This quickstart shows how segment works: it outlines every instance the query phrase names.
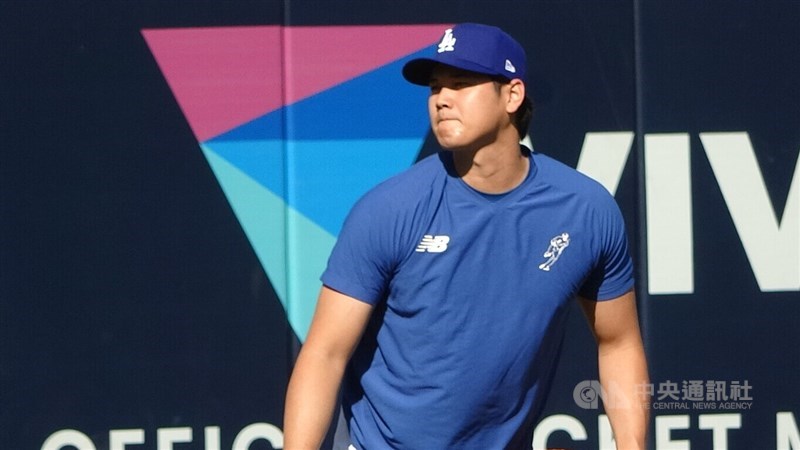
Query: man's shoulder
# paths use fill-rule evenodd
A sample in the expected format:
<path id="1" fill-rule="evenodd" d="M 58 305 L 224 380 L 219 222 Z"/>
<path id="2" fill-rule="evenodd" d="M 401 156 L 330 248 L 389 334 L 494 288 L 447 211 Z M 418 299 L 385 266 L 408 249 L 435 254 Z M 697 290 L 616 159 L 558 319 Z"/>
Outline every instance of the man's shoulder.
<path id="1" fill-rule="evenodd" d="M 538 177 L 542 183 L 546 183 L 554 188 L 565 191 L 571 191 L 580 195 L 585 195 L 593 199 L 599 198 L 613 198 L 606 188 L 597 181 L 587 175 L 580 172 L 574 168 L 545 154 L 534 152 L 532 157 L 538 171 Z"/>
<path id="2" fill-rule="evenodd" d="M 433 189 L 437 182 L 446 176 L 446 171 L 437 155 L 430 155 L 414 164 L 400 173 L 396 174 L 380 183 L 368 191 L 360 201 L 365 202 L 376 203 L 386 206 L 399 204 L 424 198 Z"/>

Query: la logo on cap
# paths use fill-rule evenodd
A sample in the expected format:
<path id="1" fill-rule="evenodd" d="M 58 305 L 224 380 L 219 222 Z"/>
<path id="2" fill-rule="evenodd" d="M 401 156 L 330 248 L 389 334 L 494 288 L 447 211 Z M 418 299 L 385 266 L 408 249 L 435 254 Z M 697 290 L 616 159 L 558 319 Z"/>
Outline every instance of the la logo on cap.
<path id="1" fill-rule="evenodd" d="M 447 29 L 441 41 L 438 46 L 438 53 L 442 53 L 448 51 L 454 51 L 454 46 L 456 42 L 456 38 L 452 35 L 452 29 Z"/>

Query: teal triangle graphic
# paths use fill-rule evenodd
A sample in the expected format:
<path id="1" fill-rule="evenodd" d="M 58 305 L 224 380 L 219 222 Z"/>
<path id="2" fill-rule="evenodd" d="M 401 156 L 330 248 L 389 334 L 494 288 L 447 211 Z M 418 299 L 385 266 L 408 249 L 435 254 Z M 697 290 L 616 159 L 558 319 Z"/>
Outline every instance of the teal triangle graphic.
<path id="1" fill-rule="evenodd" d="M 206 145 L 200 146 L 245 233 L 251 243 L 258 258 L 265 270 L 278 296 L 284 304 L 288 295 L 286 264 L 287 258 L 285 244 L 287 207 L 283 199 L 259 183 L 237 167 L 218 155 L 212 148 Z M 254 142 L 239 143 L 243 150 L 249 149 L 258 151 L 264 143 Z M 280 173 L 279 169 L 274 172 Z"/>
<path id="2" fill-rule="evenodd" d="M 286 204 L 283 199 L 217 154 L 210 146 L 202 145 L 202 149 L 256 254 L 287 313 L 288 320 L 298 337 L 304 342 L 313 314 L 315 302 L 321 286 L 319 278 L 335 242 L 335 237 Z M 241 142 L 239 150 L 257 152 L 272 144 L 259 142 Z"/>

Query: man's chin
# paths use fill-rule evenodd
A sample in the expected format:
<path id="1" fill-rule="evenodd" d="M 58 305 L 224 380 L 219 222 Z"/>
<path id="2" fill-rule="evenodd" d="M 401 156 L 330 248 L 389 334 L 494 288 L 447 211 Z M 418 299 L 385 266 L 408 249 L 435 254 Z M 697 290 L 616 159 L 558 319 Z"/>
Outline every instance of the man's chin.
<path id="1" fill-rule="evenodd" d="M 458 151 L 463 149 L 466 147 L 462 143 L 456 142 L 452 140 L 446 139 L 442 139 L 437 137 L 437 141 L 441 149 L 451 151 Z"/>
<path id="2" fill-rule="evenodd" d="M 465 149 L 464 147 L 456 146 L 457 147 L 452 146 L 446 147 L 441 145 L 441 149 L 452 153 L 459 153 L 464 151 Z"/>

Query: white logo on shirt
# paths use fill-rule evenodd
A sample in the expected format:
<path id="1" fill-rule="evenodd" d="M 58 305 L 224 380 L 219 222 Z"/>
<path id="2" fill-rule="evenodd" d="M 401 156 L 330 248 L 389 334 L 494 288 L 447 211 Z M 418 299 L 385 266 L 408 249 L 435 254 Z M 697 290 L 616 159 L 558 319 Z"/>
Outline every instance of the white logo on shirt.
<path id="1" fill-rule="evenodd" d="M 424 235 L 422 239 L 414 251 L 418 252 L 441 253 L 447 249 L 450 237 L 445 235 L 438 236 L 428 235 Z"/>
<path id="2" fill-rule="evenodd" d="M 543 256 L 548 259 L 543 263 L 539 265 L 539 269 L 546 271 L 550 271 L 551 266 L 557 261 L 570 242 L 570 237 L 568 233 L 563 233 L 552 238 L 548 247 Z"/>
<path id="3" fill-rule="evenodd" d="M 446 51 L 455 51 L 454 46 L 456 42 L 456 38 L 452 35 L 452 29 L 445 30 L 445 34 L 442 39 L 438 46 L 438 53 L 442 53 Z"/>

